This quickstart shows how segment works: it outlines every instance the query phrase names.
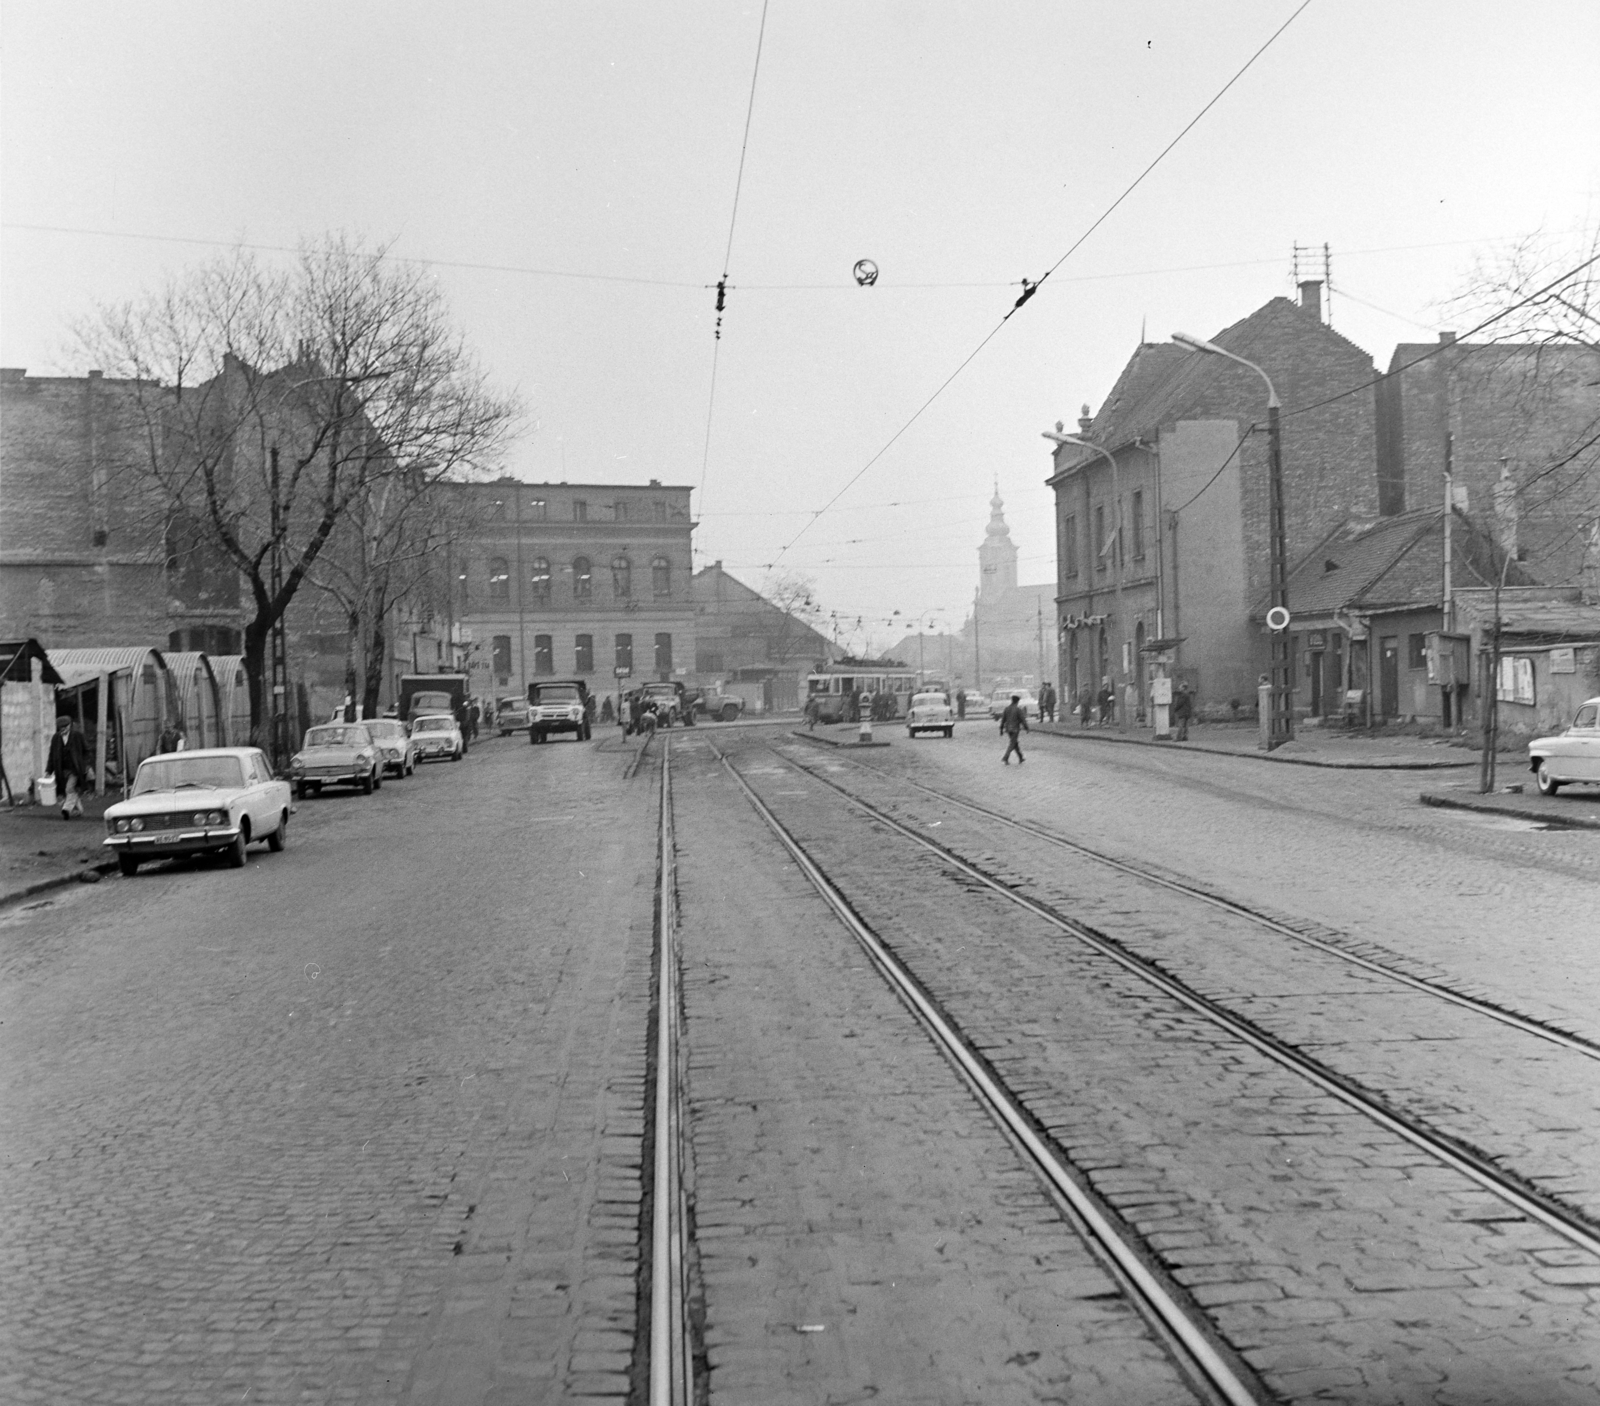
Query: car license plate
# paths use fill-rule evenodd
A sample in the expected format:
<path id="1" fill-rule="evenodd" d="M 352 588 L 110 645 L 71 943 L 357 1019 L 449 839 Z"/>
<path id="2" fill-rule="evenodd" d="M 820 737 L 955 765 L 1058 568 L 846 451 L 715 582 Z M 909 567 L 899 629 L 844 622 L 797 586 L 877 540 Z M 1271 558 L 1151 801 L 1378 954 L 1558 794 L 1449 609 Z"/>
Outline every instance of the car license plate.
<path id="1" fill-rule="evenodd" d="M 178 840 L 178 832 L 160 832 L 150 837 L 150 842 L 154 844 L 162 845 L 174 843 Z"/>

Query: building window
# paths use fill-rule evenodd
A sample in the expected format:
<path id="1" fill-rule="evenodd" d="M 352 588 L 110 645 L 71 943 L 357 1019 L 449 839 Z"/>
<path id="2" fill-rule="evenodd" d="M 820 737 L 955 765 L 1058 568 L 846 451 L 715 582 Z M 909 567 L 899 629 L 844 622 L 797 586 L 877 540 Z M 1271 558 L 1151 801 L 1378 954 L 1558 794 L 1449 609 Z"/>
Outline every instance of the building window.
<path id="1" fill-rule="evenodd" d="M 633 664 L 633 638 L 631 633 L 620 633 L 615 636 L 615 663 L 617 667 L 631 671 Z"/>
<path id="2" fill-rule="evenodd" d="M 696 671 L 700 673 L 715 674 L 723 672 L 723 658 L 721 654 L 702 652 L 697 651 L 696 660 Z"/>
<path id="3" fill-rule="evenodd" d="M 531 497 L 526 500 L 524 516 L 531 521 L 546 521 L 548 516 L 548 503 L 546 499 L 539 497 Z"/>
<path id="4" fill-rule="evenodd" d="M 617 500 L 613 505 L 613 520 L 620 523 L 628 521 L 628 506 L 625 500 Z"/>
<path id="5" fill-rule="evenodd" d="M 1076 531 L 1076 515 L 1069 515 L 1063 521 L 1060 549 L 1063 577 L 1068 578 L 1076 578 L 1078 574 L 1078 547 Z"/>
<path id="6" fill-rule="evenodd" d="M 587 522 L 587 501 L 580 499 L 574 499 L 572 503 L 573 522 Z"/>
<path id="7" fill-rule="evenodd" d="M 553 637 L 547 634 L 537 634 L 534 638 L 534 673 L 542 675 L 553 674 Z"/>
<path id="8" fill-rule="evenodd" d="M 662 500 L 654 500 L 653 507 L 654 520 L 658 522 L 665 522 L 668 518 L 667 503 Z"/>
<path id="9" fill-rule="evenodd" d="M 1110 546 L 1105 534 L 1105 507 L 1101 505 L 1094 508 L 1094 545 L 1096 556 L 1096 572 L 1103 572 L 1107 570 L 1107 550 Z"/>
<path id="10" fill-rule="evenodd" d="M 506 557 L 491 557 L 488 564 L 489 582 L 489 597 L 491 601 L 507 601 L 509 597 L 509 567 Z"/>
<path id="11" fill-rule="evenodd" d="M 574 559 L 572 565 L 574 598 L 588 599 L 592 593 L 592 564 L 589 558 L 581 556 Z"/>
<path id="12" fill-rule="evenodd" d="M 631 561 L 626 555 L 618 555 L 611 560 L 614 597 L 621 599 L 631 597 Z"/>
<path id="13" fill-rule="evenodd" d="M 659 677 L 664 680 L 670 678 L 673 666 L 672 649 L 672 637 L 670 633 L 658 632 L 655 636 L 655 668 Z"/>
<path id="14" fill-rule="evenodd" d="M 671 565 L 669 559 L 663 556 L 657 556 L 651 562 L 653 595 L 658 598 L 671 596 Z"/>
<path id="15" fill-rule="evenodd" d="M 1132 543 L 1134 560 L 1142 560 L 1145 555 L 1143 517 L 1144 494 L 1142 490 L 1135 490 L 1132 495 Z"/>
<path id="16" fill-rule="evenodd" d="M 547 601 L 550 595 L 551 583 L 551 570 L 549 560 L 542 557 L 535 557 L 531 563 L 529 583 L 532 596 L 537 601 Z"/>
<path id="17" fill-rule="evenodd" d="M 492 650 L 493 670 L 503 683 L 508 682 L 512 669 L 511 640 L 510 635 L 494 635 L 492 641 Z"/>
<path id="18" fill-rule="evenodd" d="M 1426 644 L 1426 633 L 1410 633 L 1409 638 L 1409 668 L 1415 670 L 1423 670 L 1427 667 Z"/>
<path id="19" fill-rule="evenodd" d="M 593 636 L 589 634 L 577 634 L 575 644 L 575 666 L 577 673 L 586 674 L 592 673 L 594 668 L 593 651 Z"/>
<path id="20" fill-rule="evenodd" d="M 489 516 L 490 520 L 503 520 L 505 516 L 505 501 L 501 498 L 496 498 L 492 500 Z"/>

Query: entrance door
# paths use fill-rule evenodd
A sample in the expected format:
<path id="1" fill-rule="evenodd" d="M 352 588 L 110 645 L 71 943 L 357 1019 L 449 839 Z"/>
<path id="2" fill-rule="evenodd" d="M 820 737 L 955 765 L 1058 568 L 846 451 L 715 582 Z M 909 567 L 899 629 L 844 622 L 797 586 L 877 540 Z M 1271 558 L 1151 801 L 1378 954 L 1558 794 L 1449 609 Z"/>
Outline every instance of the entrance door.
<path id="1" fill-rule="evenodd" d="M 1311 717 L 1321 717 L 1323 713 L 1324 683 L 1324 664 L 1325 654 L 1321 651 L 1314 651 L 1308 655 L 1309 691 L 1309 711 Z"/>
<path id="2" fill-rule="evenodd" d="M 1397 716 L 1399 712 L 1398 699 L 1398 637 L 1381 637 L 1380 642 L 1380 715 L 1385 719 Z"/>

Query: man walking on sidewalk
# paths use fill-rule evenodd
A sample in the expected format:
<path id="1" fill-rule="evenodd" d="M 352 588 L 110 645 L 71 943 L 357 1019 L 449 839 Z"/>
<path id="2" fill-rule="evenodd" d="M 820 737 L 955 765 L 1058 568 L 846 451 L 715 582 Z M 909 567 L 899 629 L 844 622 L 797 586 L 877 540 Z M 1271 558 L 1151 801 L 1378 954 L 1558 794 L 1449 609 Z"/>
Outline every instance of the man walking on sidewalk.
<path id="1" fill-rule="evenodd" d="M 1026 718 L 1025 709 L 1020 705 L 1020 694 L 1012 694 L 1010 702 L 1002 714 L 1000 720 L 1000 731 L 1009 738 L 1007 749 L 1003 756 L 1003 764 L 1009 765 L 1010 756 L 1015 751 L 1020 765 L 1025 761 L 1019 745 L 1019 733 L 1023 730 L 1030 730 Z"/>
<path id="2" fill-rule="evenodd" d="M 52 739 L 46 769 L 56 777 L 63 820 L 70 820 L 74 814 L 82 815 L 81 789 L 87 787 L 89 771 L 84 737 L 75 727 L 70 716 L 63 715 L 56 718 L 58 730 Z"/>

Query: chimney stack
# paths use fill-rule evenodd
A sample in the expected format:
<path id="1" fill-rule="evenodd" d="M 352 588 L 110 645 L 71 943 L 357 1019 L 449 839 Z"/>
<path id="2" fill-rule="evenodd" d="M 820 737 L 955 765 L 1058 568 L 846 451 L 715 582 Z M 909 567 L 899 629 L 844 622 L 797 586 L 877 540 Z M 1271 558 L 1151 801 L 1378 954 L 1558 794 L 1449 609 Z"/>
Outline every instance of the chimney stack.
<path id="1" fill-rule="evenodd" d="M 1301 307 L 1320 322 L 1322 319 L 1321 300 L 1322 280 L 1304 280 L 1299 283 L 1299 287 Z"/>
<path id="2" fill-rule="evenodd" d="M 1090 413 L 1090 408 L 1088 404 L 1084 404 L 1081 408 L 1081 415 L 1078 421 L 1079 430 L 1081 436 L 1087 437 L 1093 426 L 1093 418 Z"/>
<path id="3" fill-rule="evenodd" d="M 1455 343 L 1457 339 L 1457 334 L 1453 331 L 1441 331 L 1439 334 L 1439 343 L 1442 345 L 1450 345 Z"/>

